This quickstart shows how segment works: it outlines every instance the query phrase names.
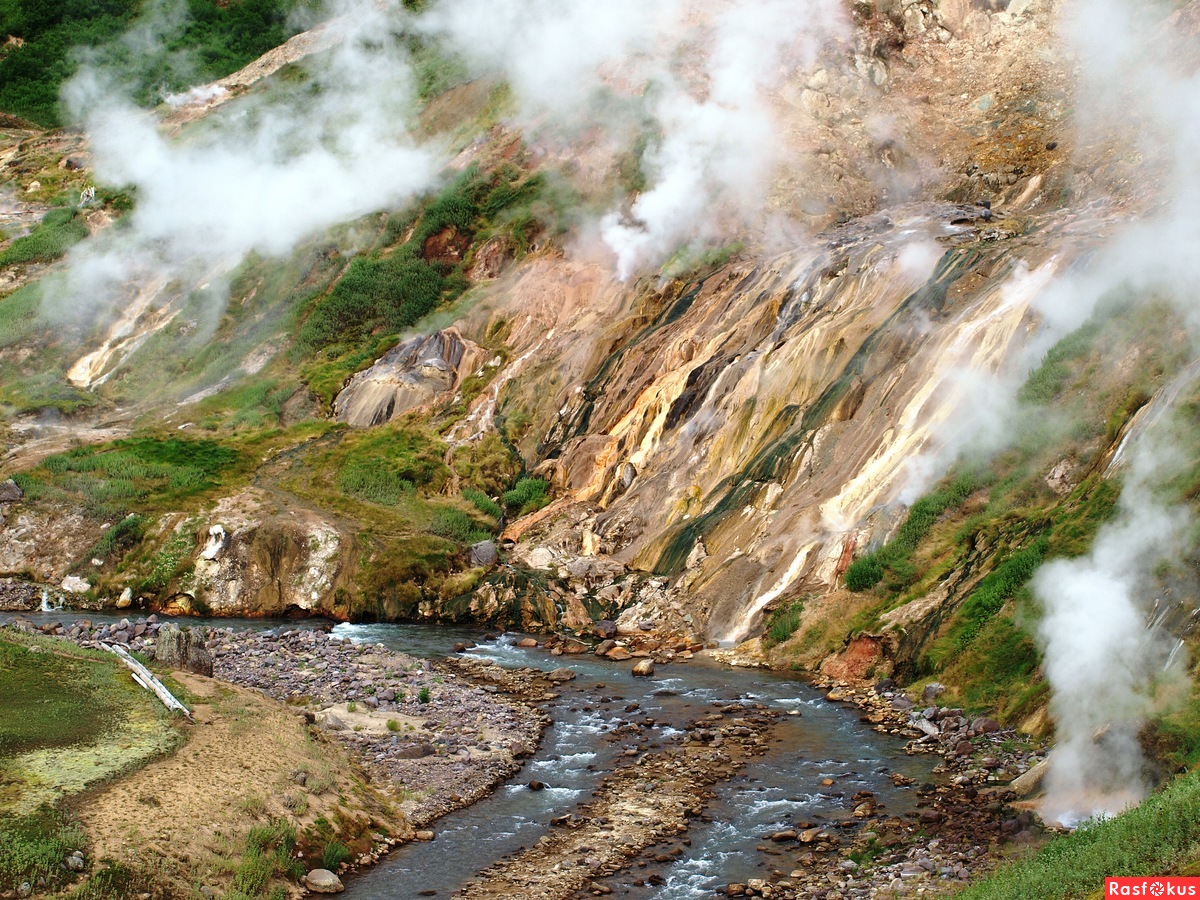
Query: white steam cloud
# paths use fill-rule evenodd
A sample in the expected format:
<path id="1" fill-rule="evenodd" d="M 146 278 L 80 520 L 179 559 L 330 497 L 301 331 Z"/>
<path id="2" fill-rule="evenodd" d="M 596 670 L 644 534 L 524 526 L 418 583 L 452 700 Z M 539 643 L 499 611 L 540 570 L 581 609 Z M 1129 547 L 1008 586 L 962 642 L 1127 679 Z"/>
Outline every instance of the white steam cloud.
<path id="1" fill-rule="evenodd" d="M 1178 460 L 1172 451 L 1141 443 L 1132 456 L 1116 519 L 1102 528 L 1088 556 L 1051 562 L 1038 571 L 1031 586 L 1046 611 L 1038 631 L 1045 649 L 1044 669 L 1053 691 L 1050 710 L 1056 724 L 1056 743 L 1051 755 L 1042 812 L 1047 819 L 1070 825 L 1084 818 L 1114 814 L 1142 799 L 1148 787 L 1138 733 L 1152 707 L 1151 682 L 1162 670 L 1170 649 L 1165 635 L 1147 627 L 1144 595 L 1153 565 L 1181 553 L 1189 519 L 1186 509 L 1165 507 L 1155 498 L 1152 486 Z"/>
<path id="2" fill-rule="evenodd" d="M 164 136 L 155 117 L 133 105 L 109 74 L 87 68 L 66 87 L 65 100 L 89 133 L 97 180 L 135 188 L 138 204 L 117 228 L 76 248 L 63 293 L 76 314 L 88 307 L 120 309 L 149 285 L 175 282 L 183 293 L 225 273 L 251 252 L 277 256 L 337 223 L 401 203 L 432 185 L 440 168 L 438 152 L 415 144 L 404 127 L 413 110 L 414 94 L 406 54 L 385 11 L 369 0 L 343 3 L 332 26 L 342 32 L 328 52 L 305 61 L 314 79 L 302 96 L 230 106 L 185 141 Z M 81 383 L 90 382 L 86 365 L 72 376 Z"/>
<path id="3" fill-rule="evenodd" d="M 844 7 L 834 0 L 665 0 L 649 3 L 630 2 L 594 3 L 578 0 L 442 0 L 425 18 L 424 28 L 443 39 L 481 71 L 501 71 L 517 93 L 524 125 L 536 134 L 596 125 L 621 137 L 637 126 L 655 136 L 642 161 L 649 185 L 628 210 L 613 211 L 601 220 L 600 235 L 616 257 L 618 274 L 622 279 L 660 264 L 684 243 L 710 240 L 762 209 L 781 138 L 767 101 L 767 89 L 798 68 L 811 65 L 820 49 L 846 30 Z M 615 94 L 624 102 L 595 118 L 606 93 Z"/>

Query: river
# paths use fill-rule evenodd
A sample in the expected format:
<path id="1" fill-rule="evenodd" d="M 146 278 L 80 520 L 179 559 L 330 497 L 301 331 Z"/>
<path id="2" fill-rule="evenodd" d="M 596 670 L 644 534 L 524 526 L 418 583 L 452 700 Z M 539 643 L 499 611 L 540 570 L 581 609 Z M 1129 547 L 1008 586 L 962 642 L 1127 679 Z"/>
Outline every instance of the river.
<path id="1" fill-rule="evenodd" d="M 931 779 L 932 758 L 904 754 L 901 740 L 875 732 L 853 708 L 831 703 L 806 681 L 763 670 L 728 668 L 704 659 L 659 667 L 652 678 L 633 678 L 630 662 L 614 663 L 590 655 L 554 657 L 542 650 L 519 648 L 512 634 L 484 643 L 480 629 L 408 624 L 337 624 L 332 633 L 426 658 L 443 657 L 458 640 L 480 641 L 469 653 L 509 667 L 572 668 L 578 675 L 546 709 L 552 720 L 538 751 L 514 778 L 480 802 L 436 821 L 434 842 L 401 845 L 372 870 L 347 880 L 348 900 L 402 900 L 429 895 L 449 896 L 475 874 L 506 855 L 536 842 L 550 827 L 549 820 L 582 804 L 631 741 L 629 728 L 622 740 L 606 740 L 617 726 L 634 722 L 637 747 L 652 748 L 680 735 L 678 726 L 716 704 L 750 700 L 786 712 L 767 753 L 751 760 L 736 778 L 718 786 L 704 816 L 693 821 L 683 854 L 665 862 L 648 861 L 606 881 L 617 895 L 662 900 L 705 899 L 727 883 L 762 877 L 780 863 L 760 849 L 769 833 L 803 822 L 832 825 L 852 817 L 854 793 L 871 790 L 884 810 L 896 816 L 914 809 L 914 789 L 895 786 L 890 776 L 897 772 L 919 783 Z M 187 624 L 259 629 L 320 627 L 324 622 L 190 619 Z M 63 611 L 26 614 L 38 624 L 86 617 L 95 622 L 120 620 L 121 616 Z M 545 790 L 529 790 L 531 779 L 545 783 Z"/>

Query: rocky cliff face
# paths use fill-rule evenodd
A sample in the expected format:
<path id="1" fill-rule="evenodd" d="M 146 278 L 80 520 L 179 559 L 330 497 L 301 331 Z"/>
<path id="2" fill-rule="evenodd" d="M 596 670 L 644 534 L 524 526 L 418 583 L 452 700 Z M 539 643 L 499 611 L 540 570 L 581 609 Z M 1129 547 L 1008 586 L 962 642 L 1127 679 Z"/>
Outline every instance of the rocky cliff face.
<path id="1" fill-rule="evenodd" d="M 515 239 L 496 235 L 474 247 L 466 225 L 438 230 L 418 248 L 423 261 L 462 268 L 473 289 L 449 322 L 387 342 L 378 327 L 360 343 L 381 349 L 350 365 L 340 344 L 299 370 L 314 393 L 328 389 L 334 419 L 361 435 L 422 422 L 429 470 L 443 454 L 445 471 L 424 486 L 385 465 L 316 473 L 302 487 L 278 460 L 300 449 L 261 448 L 245 437 L 245 411 L 228 417 L 231 436 L 262 454 L 257 474 L 161 520 L 153 539 L 186 543 L 187 562 L 156 602 L 222 614 L 415 615 L 584 631 L 600 619 L 619 619 L 626 630 L 665 620 L 691 640 L 740 640 L 759 630 L 764 612 L 788 597 L 831 592 L 856 554 L 888 538 L 909 504 L 940 477 L 968 436 L 987 426 L 974 399 L 988 378 L 1020 378 L 1036 362 L 1037 298 L 1047 283 L 1095 250 L 1113 222 L 1143 209 L 1151 195 L 1128 178 L 1135 163 L 1119 141 L 1076 140 L 1069 58 L 1058 43 L 1058 4 L 1036 0 L 879 2 L 848 7 L 849 30 L 810 66 L 787 75 L 771 99 L 784 144 L 763 220 L 742 228 L 743 243 L 640 280 L 620 281 L 582 240 L 519 233 L 526 250 L 511 262 Z M 475 516 L 455 493 L 473 477 L 499 500 L 504 479 L 479 476 L 483 459 L 507 454 L 550 485 L 551 504 L 526 515 L 507 508 L 503 571 L 472 565 L 463 547 L 423 542 L 402 600 L 377 601 L 367 574 L 440 512 L 404 498 L 416 492 Z M 283 291 L 266 277 L 239 276 L 231 307 L 226 371 L 165 415 L 173 428 L 213 427 L 222 394 L 257 376 L 279 428 L 311 416 L 316 404 L 292 403 L 298 372 L 277 355 Z M 68 381 L 97 395 L 154 380 L 135 363 L 194 333 L 182 285 L 145 282 L 117 321 L 64 363 Z M 94 545 L 101 530 L 33 502 L 4 510 L 0 570 L 62 577 L 79 567 L 82 534 Z M 613 160 L 602 140 L 542 148 L 499 126 L 465 146 L 454 164 L 535 169 L 557 163 L 592 190 Z M 338 254 L 315 243 L 281 266 L 280 283 L 322 298 L 346 269 Z M 465 85 L 427 107 L 426 119 L 458 123 L 482 107 L 483 90 Z M 413 514 L 403 527 L 358 518 L 338 492 Z M 471 521 L 445 524 L 437 536 L 469 543 Z M 450 234 L 452 256 L 429 252 L 429 241 Z M 38 461 L 30 441 L 9 458 Z M 1070 461 L 1051 478 L 1071 489 Z M 331 426 L 321 438 L 330 445 L 349 433 Z M 226 273 L 206 270 L 196 284 Z"/>

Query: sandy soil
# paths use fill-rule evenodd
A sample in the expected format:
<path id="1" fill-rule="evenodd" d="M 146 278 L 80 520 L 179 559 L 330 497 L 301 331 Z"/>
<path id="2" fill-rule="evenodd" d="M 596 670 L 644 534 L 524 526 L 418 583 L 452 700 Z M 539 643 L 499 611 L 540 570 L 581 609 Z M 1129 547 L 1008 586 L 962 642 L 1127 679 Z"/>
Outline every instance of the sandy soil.
<path id="1" fill-rule="evenodd" d="M 177 672 L 175 676 L 196 699 L 192 710 L 197 724 L 189 728 L 188 742 L 173 756 L 156 762 L 87 799 L 79 814 L 92 840 L 92 859 L 110 857 L 143 866 L 152 860 L 163 885 L 208 884 L 222 889 L 247 829 L 275 817 L 290 819 L 301 833 L 321 815 L 333 822 L 335 809 L 371 827 L 385 826 L 391 835 L 406 835 L 408 825 L 387 809 L 385 800 L 365 783 L 341 746 L 310 736 L 302 716 L 256 692 L 200 676 Z M 306 771 L 305 786 L 295 781 L 297 771 Z"/>

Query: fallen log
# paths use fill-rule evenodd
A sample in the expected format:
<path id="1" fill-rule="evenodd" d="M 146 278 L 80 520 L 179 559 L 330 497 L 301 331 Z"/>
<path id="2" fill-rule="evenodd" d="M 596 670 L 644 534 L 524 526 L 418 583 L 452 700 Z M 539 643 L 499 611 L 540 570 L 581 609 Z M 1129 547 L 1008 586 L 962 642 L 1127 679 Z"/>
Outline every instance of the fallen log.
<path id="1" fill-rule="evenodd" d="M 141 663 L 130 655 L 124 648 L 118 645 L 101 642 L 100 646 L 105 650 L 118 656 L 132 671 L 134 680 L 143 688 L 155 694 L 169 710 L 178 710 L 191 722 L 192 717 L 190 712 L 157 678 L 152 672 Z"/>

